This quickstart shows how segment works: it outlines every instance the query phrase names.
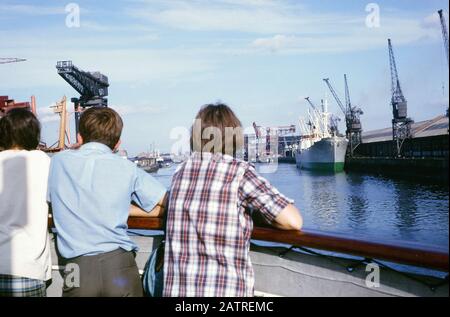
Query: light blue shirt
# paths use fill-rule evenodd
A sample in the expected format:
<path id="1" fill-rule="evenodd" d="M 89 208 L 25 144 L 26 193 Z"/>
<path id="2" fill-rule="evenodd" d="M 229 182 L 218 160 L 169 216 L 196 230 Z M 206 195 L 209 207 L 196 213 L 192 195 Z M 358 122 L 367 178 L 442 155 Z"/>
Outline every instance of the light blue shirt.
<path id="1" fill-rule="evenodd" d="M 57 242 L 58 250 L 64 258 L 71 258 L 83 255 L 94 255 L 112 251 L 121 248 L 128 251 L 137 250 L 137 246 L 127 234 L 127 223 L 131 200 L 146 211 L 151 211 L 167 192 L 166 188 L 150 175 L 139 168 L 133 163 L 113 153 L 109 147 L 100 143 L 92 142 L 84 145 L 78 150 L 69 150 L 56 154 L 52 159 L 50 168 L 48 188 L 48 199 L 52 206 L 54 222 L 57 232 Z"/>

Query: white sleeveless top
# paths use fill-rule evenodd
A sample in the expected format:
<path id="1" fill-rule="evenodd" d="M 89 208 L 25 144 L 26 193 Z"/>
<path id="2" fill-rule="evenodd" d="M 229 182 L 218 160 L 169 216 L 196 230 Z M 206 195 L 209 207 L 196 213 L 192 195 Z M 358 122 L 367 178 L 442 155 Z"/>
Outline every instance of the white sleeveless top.
<path id="1" fill-rule="evenodd" d="M 51 279 L 51 260 L 49 238 L 47 227 L 48 218 L 47 187 L 50 159 L 43 151 L 25 151 L 7 150 L 0 153 L 0 274 L 17 276 L 45 281 Z"/>

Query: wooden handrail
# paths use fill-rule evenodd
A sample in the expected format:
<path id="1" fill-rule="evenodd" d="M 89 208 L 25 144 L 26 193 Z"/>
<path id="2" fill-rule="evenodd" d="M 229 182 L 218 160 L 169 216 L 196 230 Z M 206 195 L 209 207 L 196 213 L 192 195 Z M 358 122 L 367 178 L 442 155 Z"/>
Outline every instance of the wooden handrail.
<path id="1" fill-rule="evenodd" d="M 312 230 L 292 231 L 284 231 L 276 229 L 263 227 L 255 227 L 252 234 L 252 239 L 257 240 L 280 243 L 317 249 L 353 255 L 369 258 L 422 267 L 448 272 L 449 270 L 449 253 L 448 249 L 407 242 L 387 243 L 375 242 L 357 239 L 352 239 L 340 234 L 334 234 L 321 232 Z M 163 222 L 161 218 L 130 217 L 128 221 L 129 229 L 156 230 L 161 230 Z M 49 225 L 53 226 L 50 218 Z"/>

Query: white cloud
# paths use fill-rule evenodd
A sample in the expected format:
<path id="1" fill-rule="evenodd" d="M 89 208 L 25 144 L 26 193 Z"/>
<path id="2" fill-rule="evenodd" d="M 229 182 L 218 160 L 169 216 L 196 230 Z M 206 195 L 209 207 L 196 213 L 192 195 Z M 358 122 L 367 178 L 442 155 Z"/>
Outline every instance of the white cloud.
<path id="1" fill-rule="evenodd" d="M 59 121 L 60 117 L 59 115 L 54 113 L 53 108 L 50 108 L 56 105 L 55 104 L 54 102 L 47 107 L 38 107 L 37 110 L 37 116 L 38 118 L 41 123 L 46 123 L 55 122 Z"/>
<path id="2" fill-rule="evenodd" d="M 312 34 L 308 32 L 292 34 L 288 35 L 284 34 L 278 34 L 274 36 L 258 38 L 250 43 L 249 47 L 258 51 L 268 51 L 272 53 L 277 53 L 299 54 L 323 52 L 333 53 L 336 52 L 345 52 L 375 49 L 387 46 L 387 39 L 391 37 L 397 46 L 427 41 L 436 41 L 440 40 L 440 35 L 439 28 L 429 26 L 424 28 L 422 20 L 391 18 L 385 17 L 381 28 L 374 29 L 368 28 L 358 21 L 342 20 L 334 26 L 328 22 L 324 23 L 320 33 Z"/>
<path id="3" fill-rule="evenodd" d="M 25 15 L 34 16 L 39 16 L 54 15 L 65 14 L 65 6 L 44 6 L 17 4 L 0 4 L 0 11 L 2 15 L 7 14 Z"/>
<path id="4" fill-rule="evenodd" d="M 274 52 L 284 49 L 292 48 L 300 45 L 300 39 L 294 36 L 278 35 L 268 38 L 260 38 L 253 41 L 251 45 L 253 48 L 267 50 Z"/>
<path id="5" fill-rule="evenodd" d="M 23 63 L 9 64 L 3 65 L 1 70 L 6 72 L 11 69 L 7 82 L 2 83 L 2 88 L 7 87 L 23 88 L 41 86 L 66 86 L 62 78 L 57 74 L 55 66 L 58 60 L 72 60 L 76 66 L 86 71 L 94 71 L 99 70 L 108 76 L 111 84 L 128 83 L 148 84 L 158 80 L 159 83 L 176 81 L 189 80 L 193 76 L 210 72 L 215 69 L 216 63 L 209 58 L 197 56 L 188 52 L 176 50 L 128 49 L 69 49 L 49 50 L 42 47 L 28 52 L 27 61 Z M 12 55 L 17 54 L 17 50 L 1 50 L 5 55 Z"/>
<path id="6" fill-rule="evenodd" d="M 115 110 L 122 116 L 136 114 L 161 114 L 167 111 L 169 109 L 166 107 L 162 106 L 144 105 L 142 104 L 138 105 L 133 104 L 129 105 L 122 105 L 110 106 Z"/>
<path id="7" fill-rule="evenodd" d="M 237 0 L 200 1 L 144 1 L 148 6 L 141 8 L 128 9 L 128 13 L 132 16 L 142 18 L 157 24 L 177 29 L 196 31 L 235 31 L 266 34 L 269 33 L 282 33 L 287 32 L 302 26 L 302 19 L 297 16 L 299 5 L 288 5 L 279 1 L 261 0 L 245 0 L 241 1 Z"/>
<path id="8" fill-rule="evenodd" d="M 236 54 L 241 54 L 267 51 L 272 53 L 279 52 L 296 54 L 322 52 L 343 52 L 385 47 L 387 38 L 393 38 L 398 45 L 408 44 L 426 40 L 438 41 L 440 34 L 435 16 L 424 18 L 398 11 L 382 13 L 381 28 L 366 28 L 366 12 L 363 7 L 360 13 L 334 13 L 312 11 L 306 7 L 296 2 L 261 0 L 218 0 L 214 1 L 194 0 L 178 0 L 170 1 L 148 0 L 140 2 L 142 6 L 127 10 L 130 15 L 148 22 L 153 25 L 181 31 L 216 32 L 217 38 L 229 44 L 221 51 Z M 247 46 L 242 40 L 247 39 Z M 206 43 L 211 47 L 210 42 Z"/>
<path id="9" fill-rule="evenodd" d="M 137 32 L 141 33 L 144 32 L 149 39 L 157 40 L 158 36 L 155 33 L 154 29 L 144 25 L 134 24 L 109 24 L 99 23 L 94 20 L 82 20 L 80 28 L 84 29 L 88 29 L 90 31 L 101 32 L 105 33 L 112 32 Z"/>
<path id="10" fill-rule="evenodd" d="M 236 5 L 254 7 L 273 7 L 279 5 L 279 0 L 278 2 L 273 0 L 219 0 L 218 3 Z"/>
<path id="11" fill-rule="evenodd" d="M 440 18 L 438 13 L 436 12 L 425 17 L 422 22 L 421 25 L 423 28 L 433 28 L 431 29 L 441 28 Z M 449 17 L 447 12 L 444 12 L 444 17 L 447 22 Z M 447 31 L 448 29 L 448 23 L 447 25 Z"/>
<path id="12" fill-rule="evenodd" d="M 154 115 L 161 114 L 165 113 L 168 109 L 168 107 L 162 106 L 157 106 L 146 104 L 139 104 L 131 103 L 128 105 L 110 105 L 110 107 L 117 111 L 121 116 L 131 115 L 138 114 L 147 114 Z M 40 122 L 44 124 L 48 123 L 59 122 L 60 116 L 54 112 L 53 108 L 57 103 L 52 103 L 47 107 L 37 107 L 37 116 Z M 69 117 L 74 113 L 68 109 Z M 70 102 L 69 100 L 67 106 L 70 107 Z"/>

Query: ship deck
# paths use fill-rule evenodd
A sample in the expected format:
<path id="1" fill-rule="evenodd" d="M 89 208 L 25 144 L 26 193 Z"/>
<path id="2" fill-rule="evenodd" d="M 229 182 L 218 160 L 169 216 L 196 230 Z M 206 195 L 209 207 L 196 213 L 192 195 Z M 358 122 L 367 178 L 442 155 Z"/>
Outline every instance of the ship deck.
<path id="1" fill-rule="evenodd" d="M 307 230 L 300 232 L 282 231 L 265 227 L 259 227 L 254 230 L 251 251 L 251 257 L 255 273 L 255 296 L 279 296 L 300 297 L 317 296 L 321 297 L 340 296 L 364 297 L 369 296 L 401 296 L 448 297 L 448 249 L 401 242 L 390 243 L 373 242 L 353 239 L 340 235 Z M 162 219 L 142 218 L 129 218 L 130 235 L 140 248 L 136 260 L 141 272 L 150 254 L 159 244 L 162 238 Z M 61 272 L 64 268 L 57 265 L 58 261 L 54 246 L 54 235 L 52 239 L 53 279 L 48 291 L 48 296 L 55 297 L 61 296 L 62 282 Z M 379 268 L 379 285 L 366 283 L 372 281 L 369 268 Z"/>

